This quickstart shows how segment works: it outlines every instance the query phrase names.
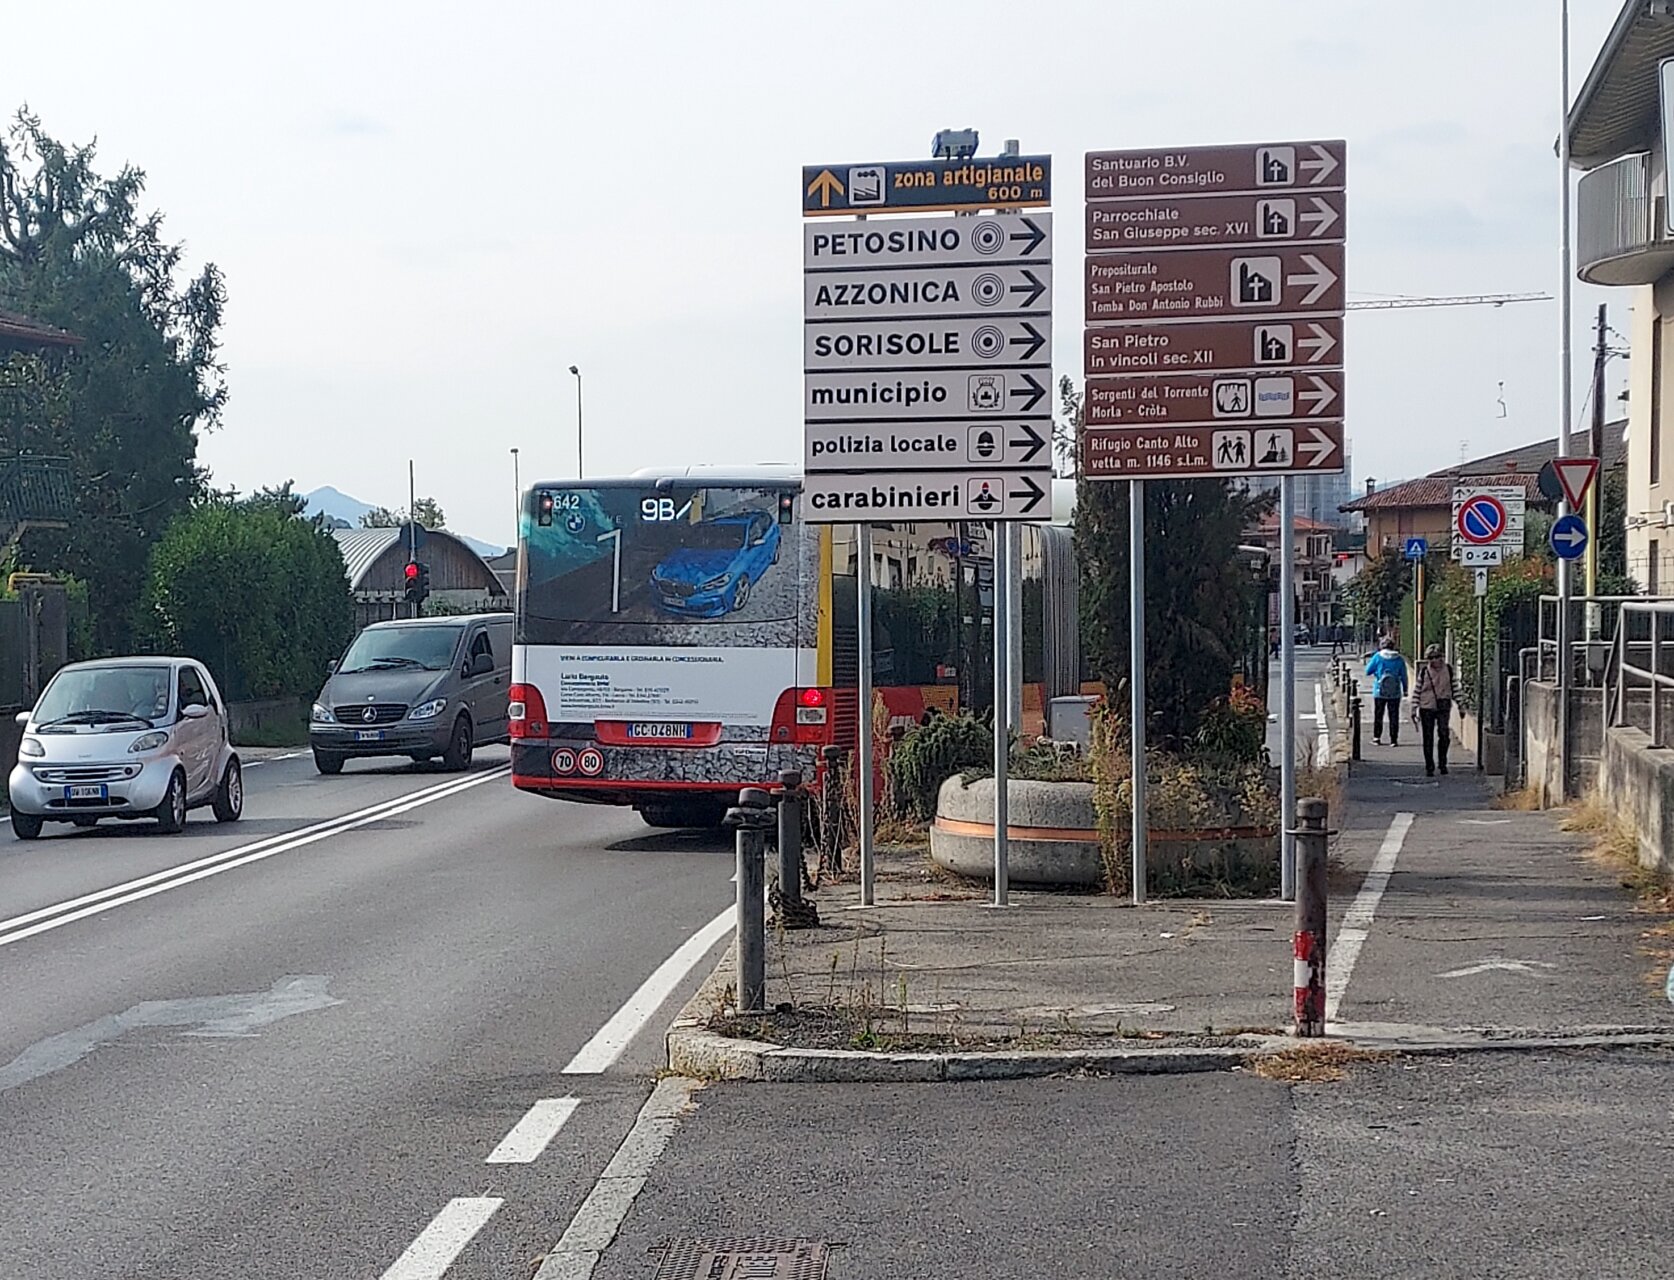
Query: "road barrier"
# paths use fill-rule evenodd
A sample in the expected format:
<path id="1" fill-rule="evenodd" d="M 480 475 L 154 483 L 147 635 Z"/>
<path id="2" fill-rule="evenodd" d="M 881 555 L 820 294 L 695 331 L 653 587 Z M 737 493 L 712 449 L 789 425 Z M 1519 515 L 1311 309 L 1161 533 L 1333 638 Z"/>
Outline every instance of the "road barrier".
<path id="1" fill-rule="evenodd" d="M 1298 828 L 1295 832 L 1298 864 L 1294 943 L 1294 1034 L 1300 1037 L 1316 1037 L 1325 1035 L 1325 995 L 1327 948 L 1327 801 L 1309 797 L 1298 802 Z"/>
<path id="2" fill-rule="evenodd" d="M 736 829 L 736 924 L 737 1008 L 739 1013 L 759 1013 L 764 1010 L 765 988 L 764 884 L 765 880 L 765 834 L 775 823 L 770 792 L 759 788 L 742 788 L 737 806 L 729 810 L 724 821 Z"/>

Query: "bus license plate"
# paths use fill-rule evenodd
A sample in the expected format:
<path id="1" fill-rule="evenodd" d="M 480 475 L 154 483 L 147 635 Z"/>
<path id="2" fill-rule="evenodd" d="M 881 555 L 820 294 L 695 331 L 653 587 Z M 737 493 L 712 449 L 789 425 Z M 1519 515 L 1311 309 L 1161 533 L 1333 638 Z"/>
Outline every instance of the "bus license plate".
<path id="1" fill-rule="evenodd" d="M 360 742 L 381 742 L 384 738 L 384 732 L 380 730 L 364 730 L 356 732 L 356 740 Z"/>
<path id="2" fill-rule="evenodd" d="M 108 791 L 105 785 L 77 785 L 65 787 L 65 800 L 98 800 L 103 801 L 108 799 Z"/>
<path id="3" fill-rule="evenodd" d="M 628 726 L 627 738 L 635 740 L 690 740 L 693 736 L 692 724 L 686 723 L 646 722 L 644 723 L 633 723 Z"/>

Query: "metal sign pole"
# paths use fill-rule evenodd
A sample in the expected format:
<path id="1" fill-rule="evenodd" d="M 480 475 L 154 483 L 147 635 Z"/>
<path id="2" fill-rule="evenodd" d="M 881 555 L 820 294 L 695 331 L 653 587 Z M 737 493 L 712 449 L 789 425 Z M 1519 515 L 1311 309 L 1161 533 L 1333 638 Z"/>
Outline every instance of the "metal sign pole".
<path id="1" fill-rule="evenodd" d="M 1147 900 L 1148 819 L 1146 759 L 1145 572 L 1144 517 L 1144 481 L 1132 479 L 1129 483 L 1130 526 L 1130 625 L 1131 846 L 1132 902 L 1142 906 Z"/>
<path id="2" fill-rule="evenodd" d="M 1484 677 L 1485 665 L 1485 589 L 1478 589 L 1476 598 L 1477 614 L 1475 668 L 1475 707 L 1477 718 L 1477 745 L 1475 755 L 1475 771 L 1480 773 L 1484 772 L 1484 741 L 1487 726 Z M 1477 572 L 1479 585 L 1485 586 L 1486 570 L 1481 568 Z M 1441 728 L 1441 732 L 1446 732 L 1445 723 Z"/>
<path id="3" fill-rule="evenodd" d="M 1570 99 L 1569 1 L 1562 0 L 1560 22 L 1560 115 L 1559 152 L 1561 199 L 1560 300 L 1560 425 L 1557 453 L 1562 458 L 1571 452 L 1570 432 L 1573 420 L 1571 198 L 1569 119 Z M 1559 603 L 1556 629 L 1557 733 L 1563 772 L 1560 776 L 1560 799 L 1567 798 L 1570 663 L 1569 659 L 1570 609 L 1573 576 L 1568 561 L 1560 560 L 1557 567 Z M 1559 502 L 1558 516 L 1568 515 L 1568 504 Z"/>
<path id="4" fill-rule="evenodd" d="M 856 555 L 858 654 L 857 692 L 858 741 L 856 769 L 859 791 L 859 822 L 860 906 L 874 906 L 874 804 L 872 703 L 873 699 L 871 532 L 868 523 L 856 525 Z"/>
<path id="5" fill-rule="evenodd" d="M 1296 778 L 1294 603 L 1294 480 L 1287 474 L 1280 481 L 1280 634 L 1281 656 L 1280 690 L 1281 752 L 1281 846 L 1280 850 L 1281 898 L 1287 902 L 1295 899 L 1295 830 Z"/>
<path id="6" fill-rule="evenodd" d="M 995 691 L 993 701 L 994 847 L 994 907 L 1008 906 L 1009 818 L 1008 780 L 1010 743 L 1010 691 L 1009 686 L 1011 537 L 1006 525 L 997 521 L 991 525 L 994 560 L 993 589 L 993 655 Z"/>

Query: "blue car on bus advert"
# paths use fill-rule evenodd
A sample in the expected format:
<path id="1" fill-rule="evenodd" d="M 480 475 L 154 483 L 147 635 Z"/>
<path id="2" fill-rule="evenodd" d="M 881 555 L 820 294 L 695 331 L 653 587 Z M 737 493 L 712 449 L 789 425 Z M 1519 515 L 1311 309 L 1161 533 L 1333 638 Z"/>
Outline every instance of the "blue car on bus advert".
<path id="1" fill-rule="evenodd" d="M 743 609 L 766 573 L 780 559 L 781 530 L 768 513 L 752 511 L 701 520 L 684 530 L 680 545 L 666 555 L 652 571 L 651 581 L 655 597 L 665 612 L 690 617 L 718 617 Z"/>

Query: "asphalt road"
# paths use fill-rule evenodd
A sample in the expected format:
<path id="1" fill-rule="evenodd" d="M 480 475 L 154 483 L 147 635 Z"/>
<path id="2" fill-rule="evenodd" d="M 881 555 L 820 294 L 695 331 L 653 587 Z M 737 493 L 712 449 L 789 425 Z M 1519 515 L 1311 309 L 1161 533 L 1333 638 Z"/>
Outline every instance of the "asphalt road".
<path id="1" fill-rule="evenodd" d="M 713 959 L 683 975 L 617 1060 L 586 1075 L 561 1071 L 666 959 L 729 905 L 731 865 L 724 838 L 651 832 L 632 813 L 568 805 L 512 791 L 501 749 L 482 752 L 470 776 L 357 761 L 338 779 L 319 778 L 306 758 L 267 760 L 248 769 L 246 820 L 224 827 L 196 812 L 185 836 L 161 837 L 140 825 L 58 833 L 33 845 L 0 842 L 0 1277 L 359 1277 L 440 1275 L 450 1243 L 469 1235 L 447 1277 L 527 1277 L 629 1129 L 662 1060 L 660 1031 Z M 557 1118 L 568 1120 L 536 1155 Z"/>
<path id="2" fill-rule="evenodd" d="M 1320 1276 L 1536 1280 L 1583 1275 L 1604 1280 L 1666 1276 L 1674 1206 L 1668 1194 L 1667 1154 L 1674 1144 L 1668 1089 L 1674 1054 L 1646 1050 L 1599 1053 L 1466 1055 L 1356 1066 L 1344 1082 L 1289 1086 L 1241 1074 L 891 1086 L 720 1085 L 701 1090 L 591 1280 L 645 1280 L 670 1242 L 685 1239 L 802 1239 L 829 1243 L 831 1280 L 1109 1280 L 1113 1278 L 1297 1280 Z"/>
<path id="3" fill-rule="evenodd" d="M 1296 647 L 1295 742 L 1298 762 L 1304 765 L 1321 758 L 1319 745 L 1322 703 L 1329 693 L 1328 686 L 1332 647 L 1328 644 Z M 1271 759 L 1276 763 L 1282 759 L 1282 727 L 1278 720 L 1279 704 L 1279 664 L 1276 658 L 1271 661 L 1268 697 L 1269 722 L 1267 732 L 1267 745 Z"/>

